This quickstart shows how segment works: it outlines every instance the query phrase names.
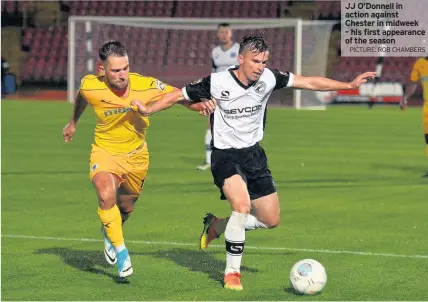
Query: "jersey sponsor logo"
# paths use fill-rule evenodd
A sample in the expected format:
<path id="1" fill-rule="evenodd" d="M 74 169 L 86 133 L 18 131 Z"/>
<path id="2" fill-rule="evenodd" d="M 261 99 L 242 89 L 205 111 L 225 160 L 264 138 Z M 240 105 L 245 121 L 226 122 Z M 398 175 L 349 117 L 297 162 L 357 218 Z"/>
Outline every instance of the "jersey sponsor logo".
<path id="1" fill-rule="evenodd" d="M 100 100 L 100 102 L 106 103 L 110 103 L 109 104 L 113 102 L 106 100 Z"/>
<path id="2" fill-rule="evenodd" d="M 229 114 L 238 114 L 247 113 L 251 113 L 259 111 L 262 107 L 262 105 L 257 105 L 255 106 L 250 106 L 241 108 L 227 109 L 223 109 L 224 113 Z"/>
<path id="3" fill-rule="evenodd" d="M 105 110 L 104 112 L 104 116 L 109 116 L 117 114 L 121 114 L 129 112 L 132 109 L 129 107 L 127 108 L 120 108 L 109 110 Z"/>
<path id="4" fill-rule="evenodd" d="M 221 97 L 225 99 L 229 99 L 230 93 L 229 91 L 225 90 L 221 92 Z"/>
<path id="5" fill-rule="evenodd" d="M 233 58 L 235 58 L 237 55 L 237 53 L 233 52 L 229 55 Z"/>
<path id="6" fill-rule="evenodd" d="M 265 92 L 266 88 L 266 83 L 262 81 L 258 81 L 254 87 L 254 91 L 260 94 Z"/>

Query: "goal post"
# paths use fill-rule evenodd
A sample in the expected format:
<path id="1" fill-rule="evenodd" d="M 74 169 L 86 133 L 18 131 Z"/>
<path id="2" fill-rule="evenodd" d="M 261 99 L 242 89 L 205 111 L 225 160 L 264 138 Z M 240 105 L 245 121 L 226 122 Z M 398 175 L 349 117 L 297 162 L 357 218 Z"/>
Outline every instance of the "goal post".
<path id="1" fill-rule="evenodd" d="M 329 38 L 334 22 L 324 21 L 304 21 L 300 19 L 268 19 L 168 18 L 123 17 L 93 16 L 70 16 L 68 22 L 68 86 L 67 97 L 69 102 L 73 102 L 82 77 L 89 73 L 95 73 L 98 50 L 101 45 L 110 40 L 120 40 L 125 46 L 129 54 L 131 71 L 158 78 L 176 87 L 180 87 L 211 73 L 211 49 L 215 46 L 217 26 L 221 23 L 229 23 L 233 29 L 233 39 L 238 42 L 246 34 L 262 34 L 272 47 L 268 64 L 269 67 L 304 75 L 325 76 Z M 314 93 L 295 89 L 283 89 L 273 93 L 271 103 L 283 106 L 292 106 L 298 109 L 310 108 L 315 109 L 325 108 L 324 104 L 318 99 Z"/>

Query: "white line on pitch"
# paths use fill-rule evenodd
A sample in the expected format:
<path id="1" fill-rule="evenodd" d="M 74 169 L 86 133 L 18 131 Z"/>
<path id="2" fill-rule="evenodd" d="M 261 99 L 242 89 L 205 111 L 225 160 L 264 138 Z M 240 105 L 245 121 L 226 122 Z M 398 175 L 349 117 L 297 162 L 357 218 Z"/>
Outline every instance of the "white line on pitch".
<path id="1" fill-rule="evenodd" d="M 282 251 L 309 252 L 314 253 L 341 254 L 347 254 L 365 256 L 393 257 L 402 258 L 424 259 L 428 259 L 428 255 L 409 255 L 401 254 L 385 253 L 363 252 L 356 251 L 336 250 L 319 249 L 299 248 L 275 247 L 267 247 L 245 246 L 246 249 L 249 249 L 265 251 L 271 250 Z M 81 238 L 50 237 L 40 236 L 18 235 L 11 235 L 3 234 L 0 236 L 6 238 L 43 240 L 62 241 L 89 242 L 103 242 L 103 239 Z M 131 243 L 137 244 L 156 245 L 179 246 L 198 246 L 192 243 L 170 242 L 141 241 L 135 240 L 126 240 L 126 242 Z M 221 245 L 210 245 L 210 246 L 219 248 L 220 247 L 225 247 Z"/>

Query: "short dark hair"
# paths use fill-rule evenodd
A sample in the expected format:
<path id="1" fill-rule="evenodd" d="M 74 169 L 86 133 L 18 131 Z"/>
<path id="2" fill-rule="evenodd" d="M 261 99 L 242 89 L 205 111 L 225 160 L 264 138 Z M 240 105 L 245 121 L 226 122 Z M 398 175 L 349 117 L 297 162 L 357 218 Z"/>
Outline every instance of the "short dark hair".
<path id="1" fill-rule="evenodd" d="M 248 35 L 243 37 L 240 43 L 239 53 L 241 54 L 246 50 L 253 51 L 259 53 L 269 51 L 271 50 L 271 47 L 267 42 L 262 36 Z"/>
<path id="2" fill-rule="evenodd" d="M 230 27 L 232 26 L 228 23 L 221 23 L 218 25 L 218 29 L 221 27 Z"/>
<path id="3" fill-rule="evenodd" d="M 99 50 L 99 58 L 103 61 L 105 61 L 109 56 L 113 56 L 122 57 L 127 56 L 127 52 L 124 46 L 118 41 L 110 41 L 101 46 Z"/>

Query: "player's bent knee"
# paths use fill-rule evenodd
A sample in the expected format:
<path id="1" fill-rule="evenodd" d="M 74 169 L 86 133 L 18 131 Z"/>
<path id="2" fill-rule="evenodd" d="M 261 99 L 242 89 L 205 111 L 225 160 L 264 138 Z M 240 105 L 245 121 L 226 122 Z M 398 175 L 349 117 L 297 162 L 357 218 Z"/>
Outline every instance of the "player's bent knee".
<path id="1" fill-rule="evenodd" d="M 117 180 L 112 174 L 105 172 L 100 172 L 95 175 L 92 179 L 93 184 L 97 193 L 100 209 L 107 210 L 113 207 L 116 203 L 116 196 Z"/>
<path id="2" fill-rule="evenodd" d="M 99 207 L 102 209 L 106 210 L 112 208 L 116 203 L 115 193 L 114 190 L 110 189 L 102 189 L 97 191 L 99 202 Z"/>
<path id="3" fill-rule="evenodd" d="M 266 227 L 270 229 L 278 227 L 280 224 L 280 217 L 278 216 L 279 217 L 274 217 L 267 220 L 268 221 L 263 222 L 266 226 Z"/>
<path id="4" fill-rule="evenodd" d="M 108 188 L 97 188 L 97 193 L 99 201 L 99 205 L 101 209 L 109 209 L 113 207 L 116 203 L 116 193 L 114 189 L 115 188 L 106 187 Z"/>

